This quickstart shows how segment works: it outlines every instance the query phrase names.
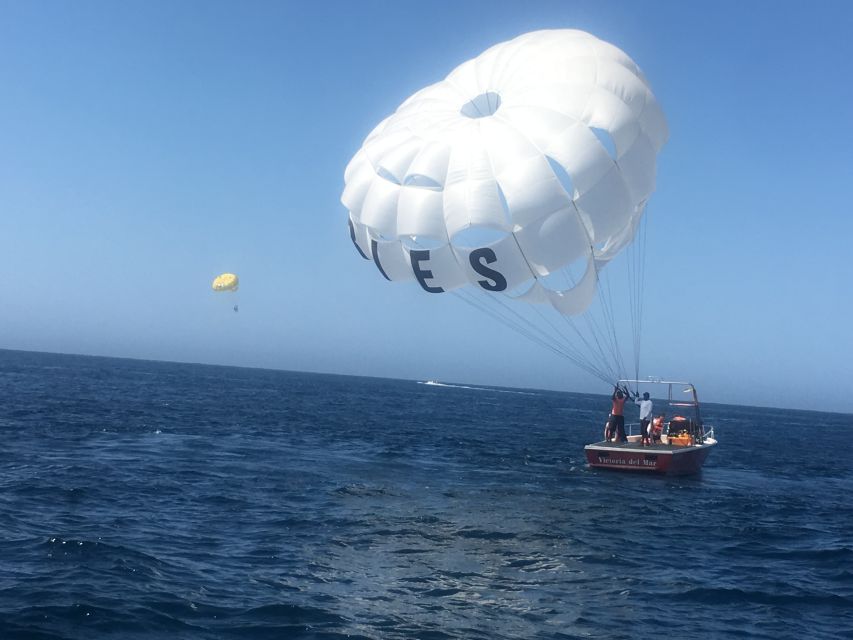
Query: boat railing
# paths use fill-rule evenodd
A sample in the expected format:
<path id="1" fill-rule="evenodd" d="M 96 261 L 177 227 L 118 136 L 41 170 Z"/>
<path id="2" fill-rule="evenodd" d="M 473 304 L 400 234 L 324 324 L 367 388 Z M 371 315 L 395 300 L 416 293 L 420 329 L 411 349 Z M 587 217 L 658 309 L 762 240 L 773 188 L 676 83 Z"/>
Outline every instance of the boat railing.
<path id="1" fill-rule="evenodd" d="M 639 423 L 625 423 L 625 432 L 627 436 L 641 435 Z M 702 428 L 701 435 L 697 435 L 697 439 L 702 442 L 709 438 L 715 439 L 714 431 L 713 427 Z"/>

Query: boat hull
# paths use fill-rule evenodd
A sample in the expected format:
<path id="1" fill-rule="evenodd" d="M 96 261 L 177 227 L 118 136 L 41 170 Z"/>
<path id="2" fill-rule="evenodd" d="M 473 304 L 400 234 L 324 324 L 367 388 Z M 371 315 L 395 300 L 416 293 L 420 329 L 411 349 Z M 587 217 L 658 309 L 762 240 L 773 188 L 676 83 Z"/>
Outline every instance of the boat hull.
<path id="1" fill-rule="evenodd" d="M 585 452 L 589 466 L 595 468 L 673 475 L 689 475 L 699 472 L 716 441 L 708 437 L 704 443 L 690 446 L 665 445 L 661 444 L 646 446 L 636 443 L 609 443 L 605 441 L 585 446 Z"/>

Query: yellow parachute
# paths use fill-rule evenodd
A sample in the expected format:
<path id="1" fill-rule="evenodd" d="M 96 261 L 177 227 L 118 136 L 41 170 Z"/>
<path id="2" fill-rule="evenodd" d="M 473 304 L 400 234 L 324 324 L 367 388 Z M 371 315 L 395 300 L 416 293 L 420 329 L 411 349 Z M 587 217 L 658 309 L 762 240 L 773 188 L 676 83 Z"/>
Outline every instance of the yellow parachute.
<path id="1" fill-rule="evenodd" d="M 212 285 L 212 289 L 217 292 L 230 291 L 237 291 L 239 286 L 239 280 L 238 276 L 232 273 L 224 273 L 214 278 Z"/>

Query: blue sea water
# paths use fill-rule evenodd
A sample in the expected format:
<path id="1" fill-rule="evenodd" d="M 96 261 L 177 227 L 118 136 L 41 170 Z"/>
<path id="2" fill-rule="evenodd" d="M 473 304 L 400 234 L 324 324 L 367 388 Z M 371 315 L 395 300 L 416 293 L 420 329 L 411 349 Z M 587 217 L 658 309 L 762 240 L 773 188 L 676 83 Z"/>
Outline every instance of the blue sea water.
<path id="1" fill-rule="evenodd" d="M 700 476 L 663 478 L 588 469 L 582 446 L 599 438 L 608 401 L 603 396 L 425 385 L 406 381 L 20 352 L 0 351 L 0 639 L 179 638 L 564 639 L 579 638 L 852 638 L 853 627 L 853 415 L 714 405 L 702 407 L 719 440 Z"/>

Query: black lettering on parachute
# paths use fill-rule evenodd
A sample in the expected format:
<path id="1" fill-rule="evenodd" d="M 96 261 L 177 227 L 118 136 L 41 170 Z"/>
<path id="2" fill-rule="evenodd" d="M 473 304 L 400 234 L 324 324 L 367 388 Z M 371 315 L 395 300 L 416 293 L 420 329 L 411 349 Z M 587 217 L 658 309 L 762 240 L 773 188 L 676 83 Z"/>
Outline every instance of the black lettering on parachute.
<path id="1" fill-rule="evenodd" d="M 487 265 L 497 261 L 497 257 L 493 249 L 489 248 L 479 248 L 471 252 L 469 259 L 472 268 L 479 274 L 488 280 L 479 280 L 478 284 L 484 289 L 495 292 L 507 290 L 507 282 L 504 276 L 499 272 L 484 265 L 482 261 L 484 260 Z"/>
<path id="2" fill-rule="evenodd" d="M 391 280 L 384 270 L 380 262 L 378 254 L 378 244 L 375 239 L 371 239 L 371 249 L 373 260 L 383 277 L 387 280 Z"/>
<path id="3" fill-rule="evenodd" d="M 431 271 L 420 268 L 420 262 L 430 260 L 430 250 L 411 250 L 410 257 L 413 273 L 424 290 L 431 293 L 443 293 L 444 289 L 440 287 L 431 287 L 426 282 L 427 279 L 432 279 L 433 275 Z"/>

